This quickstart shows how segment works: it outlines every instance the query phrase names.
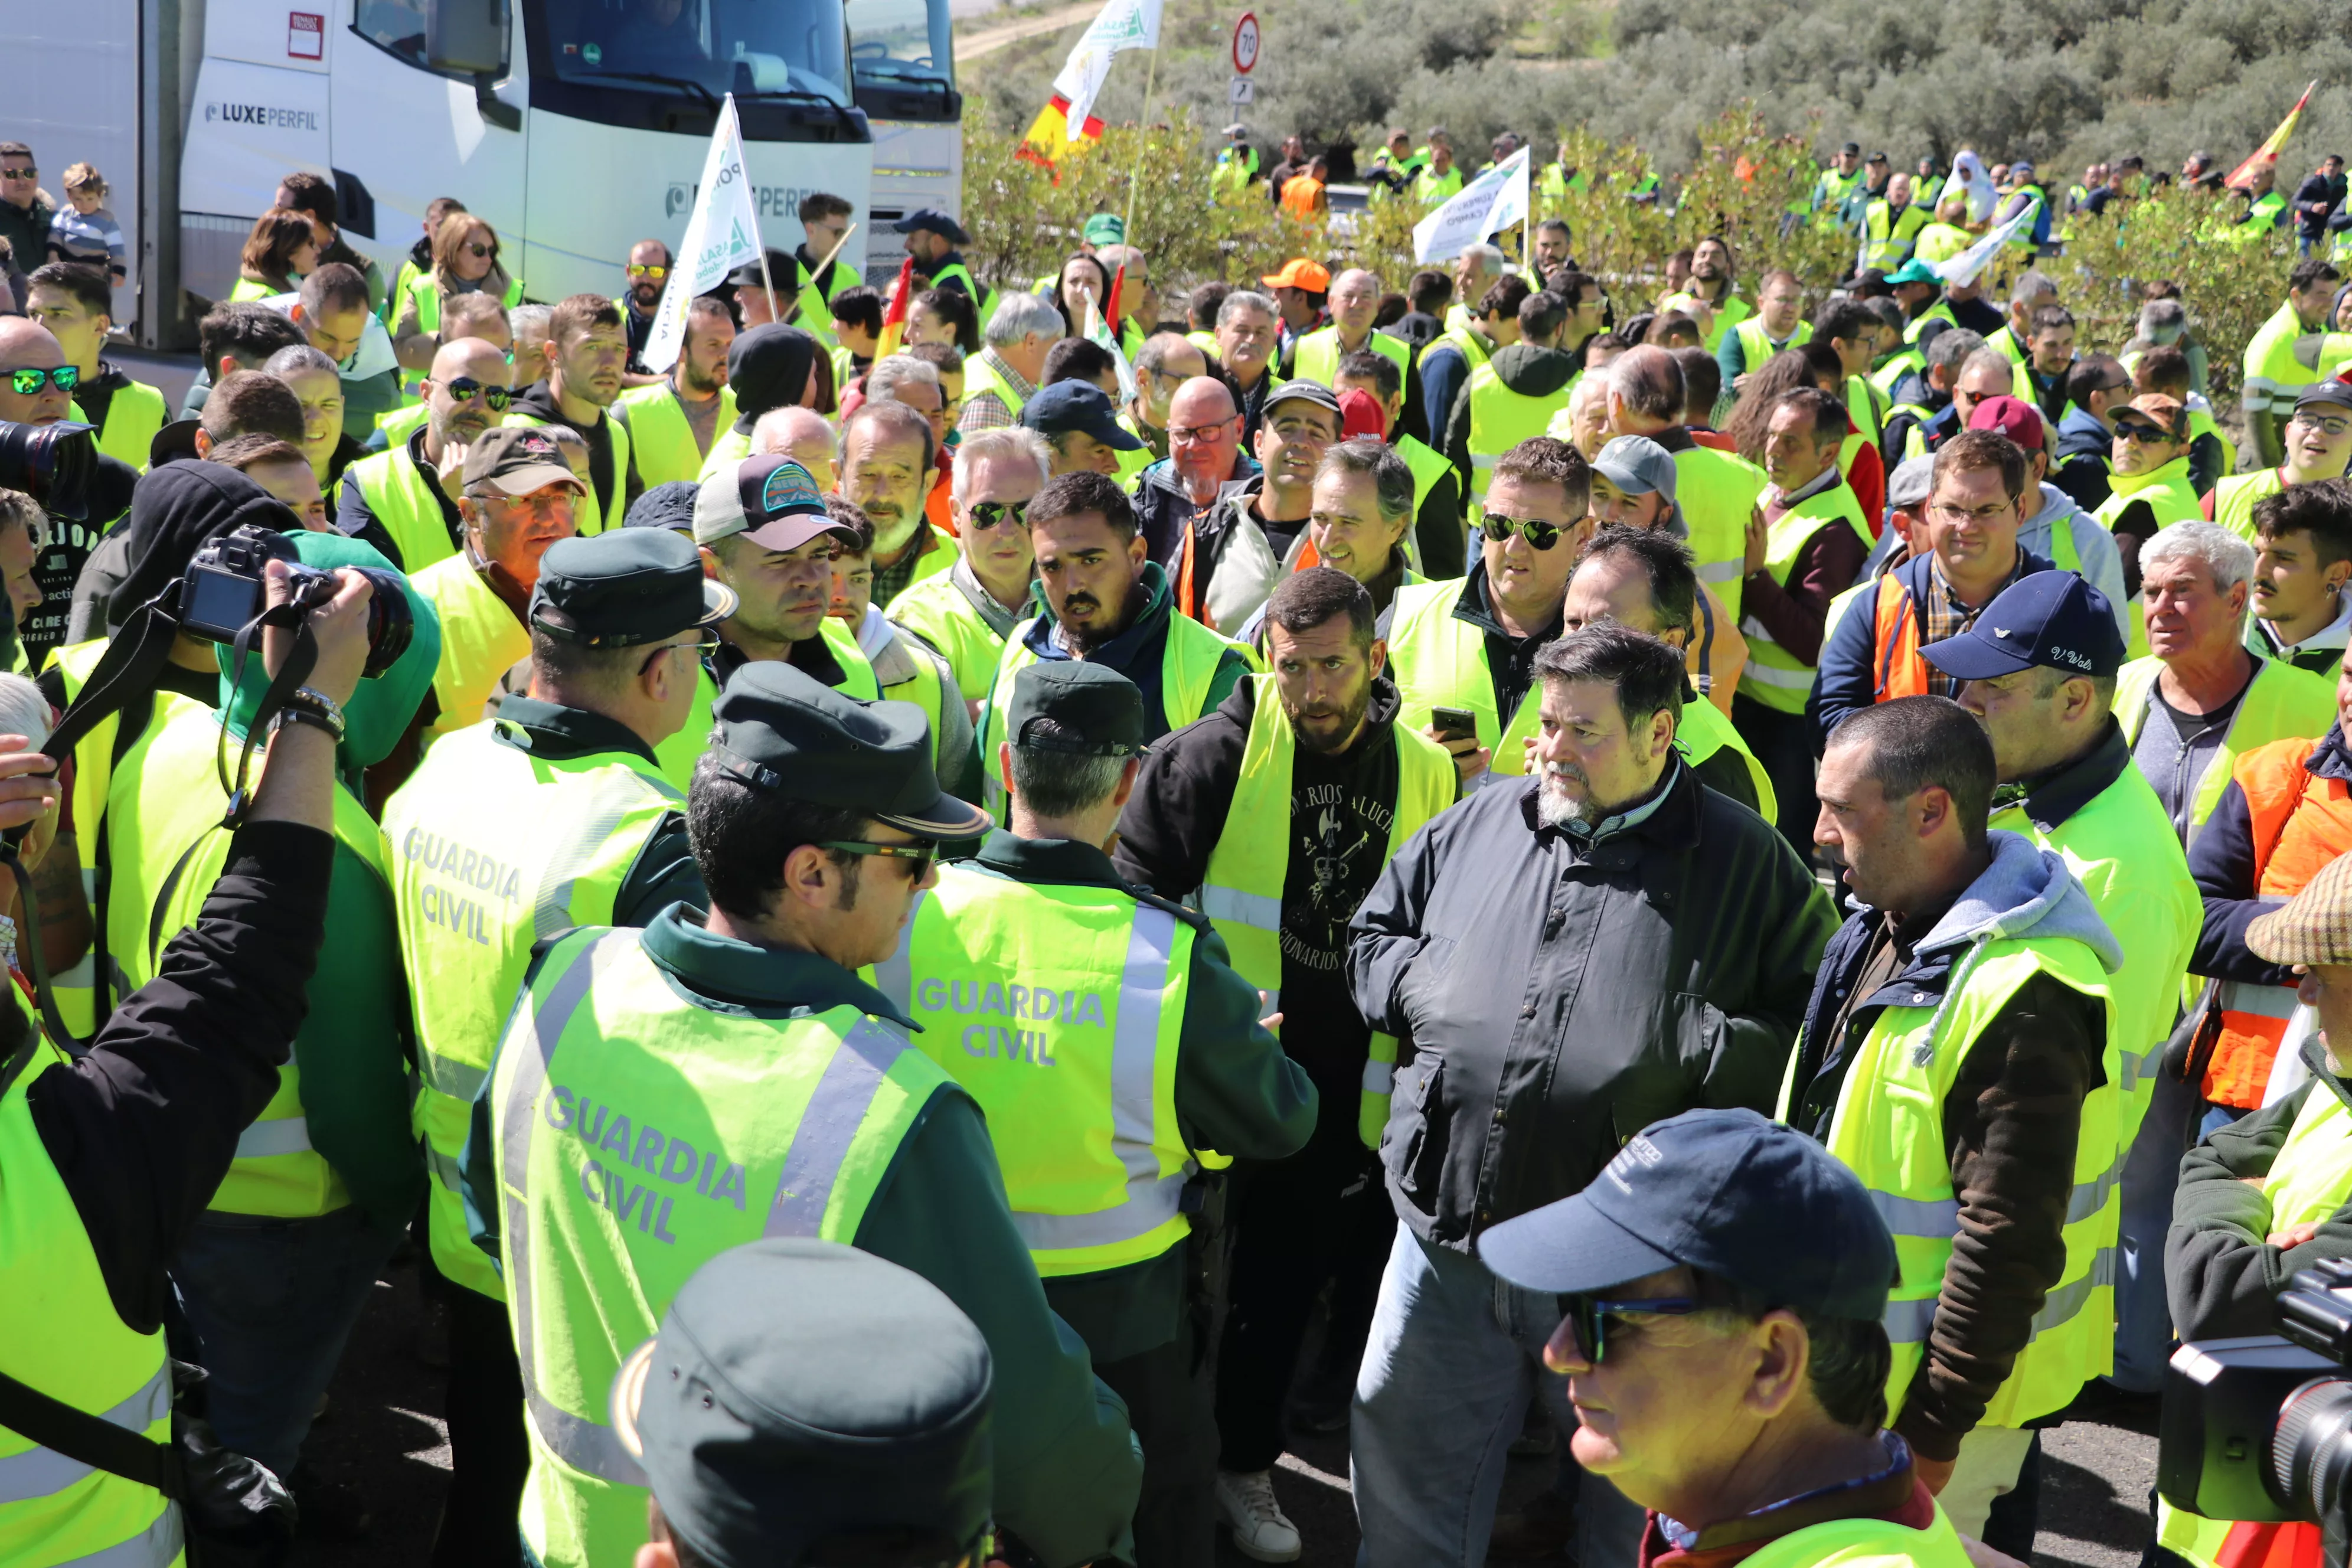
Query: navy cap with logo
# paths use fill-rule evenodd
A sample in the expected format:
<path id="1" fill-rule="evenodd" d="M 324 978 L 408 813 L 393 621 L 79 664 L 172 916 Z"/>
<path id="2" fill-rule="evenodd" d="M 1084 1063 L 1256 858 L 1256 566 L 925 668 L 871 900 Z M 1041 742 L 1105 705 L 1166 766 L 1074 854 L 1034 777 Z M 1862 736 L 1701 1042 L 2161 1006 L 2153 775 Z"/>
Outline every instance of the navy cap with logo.
<path id="1" fill-rule="evenodd" d="M 1086 381 L 1064 381 L 1041 388 L 1027 400 L 1021 412 L 1020 422 L 1025 428 L 1047 437 L 1074 432 L 1083 433 L 1118 451 L 1139 450 L 1144 444 L 1118 424 L 1112 404 L 1100 388 Z"/>
<path id="2" fill-rule="evenodd" d="M 738 668 L 713 705 L 715 729 L 709 750 L 724 773 L 750 786 L 817 805 L 851 809 L 923 838 L 950 840 L 980 837 L 992 826 L 986 813 L 943 792 L 934 773 L 929 721 L 921 708 L 910 702 L 852 699 L 780 660 L 754 660 Z"/>
<path id="3" fill-rule="evenodd" d="M 740 533 L 769 551 L 795 550 L 824 534 L 834 533 L 845 543 L 854 542 L 854 534 L 835 522 L 810 472 L 789 457 L 771 454 L 748 458 L 700 481 L 694 506 L 693 531 L 696 544 L 709 545 Z"/>
<path id="4" fill-rule="evenodd" d="M 560 639 L 587 647 L 626 647 L 657 642 L 695 626 L 711 625 L 732 615 L 738 605 L 735 591 L 704 574 L 697 548 L 681 534 L 666 530 L 625 530 L 559 541 L 546 552 L 529 606 L 530 624 Z"/>
<path id="5" fill-rule="evenodd" d="M 931 232 L 947 240 L 951 245 L 960 246 L 971 243 L 971 237 L 952 216 L 937 208 L 918 208 L 892 225 L 896 233 Z"/>
<path id="6" fill-rule="evenodd" d="M 991 1519 L 992 1485 L 992 1360 L 986 1339 L 943 1291 L 909 1269 L 835 1242 L 780 1237 L 721 1251 L 691 1274 L 670 1302 L 656 1336 L 630 1354 L 613 1381 L 608 1404 L 613 1432 L 638 1463 L 673 1536 L 709 1563 L 733 1565 L 856 1562 L 880 1568 L 978 1562 Z"/>
<path id="7" fill-rule="evenodd" d="M 2005 589 L 1980 613 L 1970 630 L 1922 647 L 1919 656 L 1938 670 L 1958 680 L 1990 679 L 2040 666 L 2097 678 L 2114 677 L 2124 661 L 2126 647 L 2106 597 L 2074 573 L 2053 570 L 2029 574 Z"/>
<path id="8" fill-rule="evenodd" d="M 1523 1288 L 1561 1294 L 1594 1294 L 1680 1265 L 1706 1271 L 1782 1307 L 1821 1319 L 1879 1321 L 1898 1268 L 1894 1240 L 1860 1179 L 1813 1139 L 1746 1110 L 1699 1110 L 1658 1121 L 1634 1136 L 1583 1191 L 1488 1228 L 1478 1240 L 1478 1256 L 1497 1276 Z"/>
<path id="9" fill-rule="evenodd" d="M 1005 734 L 1015 745 L 1091 755 L 1139 756 L 1146 748 L 1146 723 L 1140 690 L 1125 675 L 1099 662 L 1062 660 L 1026 664 L 1014 674 Z M 1038 733 L 1032 726 L 1039 720 L 1051 721 L 1052 733 Z"/>

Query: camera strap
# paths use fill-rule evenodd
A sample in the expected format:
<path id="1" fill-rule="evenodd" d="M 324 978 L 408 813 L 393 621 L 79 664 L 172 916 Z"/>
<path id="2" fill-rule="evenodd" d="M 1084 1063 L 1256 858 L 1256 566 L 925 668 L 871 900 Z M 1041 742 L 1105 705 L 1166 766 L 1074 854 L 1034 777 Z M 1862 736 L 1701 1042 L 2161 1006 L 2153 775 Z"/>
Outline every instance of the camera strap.
<path id="1" fill-rule="evenodd" d="M 268 607 L 240 629 L 231 645 L 233 658 L 229 674 L 232 692 L 240 689 L 247 659 L 265 627 L 275 626 L 293 631 L 294 641 L 279 671 L 270 681 L 247 727 L 233 781 L 226 763 L 227 729 L 223 727 L 216 754 L 216 771 L 229 804 L 220 826 L 233 831 L 243 823 L 249 803 L 246 784 L 252 752 L 293 693 L 307 681 L 317 662 L 317 644 L 308 626 L 308 606 L 296 599 Z"/>
<path id="2" fill-rule="evenodd" d="M 67 1458 L 158 1490 L 168 1500 L 184 1501 L 187 1490 L 179 1452 L 174 1444 L 155 1442 L 143 1435 L 73 1406 L 0 1372 L 0 1425 Z"/>

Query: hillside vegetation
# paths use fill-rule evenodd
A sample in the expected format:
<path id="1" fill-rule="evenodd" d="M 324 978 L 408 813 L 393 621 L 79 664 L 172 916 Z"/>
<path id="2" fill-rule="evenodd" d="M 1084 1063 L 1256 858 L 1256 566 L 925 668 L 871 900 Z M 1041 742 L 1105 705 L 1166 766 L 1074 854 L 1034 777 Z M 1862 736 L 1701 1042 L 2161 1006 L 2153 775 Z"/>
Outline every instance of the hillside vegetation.
<path id="1" fill-rule="evenodd" d="M 2026 155 L 2075 175 L 2084 163 L 2132 151 L 2170 167 L 2194 148 L 2209 148 L 2227 165 L 2255 147 L 2311 79 L 2322 83 L 2282 170 L 2298 175 L 2328 149 L 2352 150 L 2352 0 L 1931 0 L 1895 7 L 1864 0 L 1622 0 L 1612 9 L 1593 0 L 1265 0 L 1256 5 L 1266 37 L 1255 105 L 1242 113 L 1265 142 L 1295 129 L 1318 141 L 1368 147 L 1389 123 L 1448 125 L 1475 164 L 1494 131 L 1509 128 L 1547 137 L 1561 126 L 1583 125 L 1611 141 L 1639 141 L 1664 174 L 1681 174 L 1699 157 L 1698 128 L 1741 100 L 1752 100 L 1771 132 L 1805 134 L 1823 152 L 1849 136 L 1908 160 L 1974 147 L 1992 160 Z M 1169 0 L 1151 119 L 1187 105 L 1211 128 L 1226 120 L 1226 37 L 1239 5 Z M 983 99 L 991 125 L 1017 132 L 1035 111 L 1076 27 L 1003 50 L 967 87 Z M 1113 122 L 1144 118 L 1145 61 L 1122 58 L 1098 110 Z"/>

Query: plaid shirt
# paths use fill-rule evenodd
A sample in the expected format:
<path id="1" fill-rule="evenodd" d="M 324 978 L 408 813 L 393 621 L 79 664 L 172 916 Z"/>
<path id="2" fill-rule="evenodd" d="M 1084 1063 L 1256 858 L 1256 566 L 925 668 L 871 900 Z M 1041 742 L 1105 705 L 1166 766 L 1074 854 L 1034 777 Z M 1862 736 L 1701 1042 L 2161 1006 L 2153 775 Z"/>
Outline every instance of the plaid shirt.
<path id="1" fill-rule="evenodd" d="M 1013 426 L 1018 418 L 992 389 L 976 393 L 964 402 L 957 425 L 959 434 L 968 434 L 981 430 Z M 981 358 L 1002 381 L 1025 401 L 1036 393 L 1037 387 L 1001 358 L 992 347 L 983 350 Z"/>
<path id="2" fill-rule="evenodd" d="M 1921 606 L 1920 645 L 1924 647 L 1969 630 L 1984 606 L 1970 608 L 1960 601 L 1947 581 L 1938 562 L 1930 557 L 1931 579 L 1936 591 Z M 1927 665 L 1929 693 L 1948 698 L 1952 697 L 1957 684 L 1952 678 Z M 2019 550 L 2011 574 L 1985 602 L 1987 606 L 2001 591 L 2017 582 L 2026 570 L 2026 552 Z"/>

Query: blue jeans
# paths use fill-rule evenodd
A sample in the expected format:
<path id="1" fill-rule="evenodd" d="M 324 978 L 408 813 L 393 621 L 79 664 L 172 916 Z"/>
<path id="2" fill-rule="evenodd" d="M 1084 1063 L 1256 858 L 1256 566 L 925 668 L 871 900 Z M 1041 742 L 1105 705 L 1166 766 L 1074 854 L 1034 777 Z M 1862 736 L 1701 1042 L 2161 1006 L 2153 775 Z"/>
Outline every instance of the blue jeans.
<path id="1" fill-rule="evenodd" d="M 282 1478 L 291 1474 L 319 1402 L 333 1375 L 345 1344 L 399 1238 L 369 1226 L 356 1205 L 323 1215 L 291 1219 L 206 1211 L 173 1261 L 172 1274 L 202 1348 L 210 1422 L 222 1445 L 262 1463 Z"/>
<path id="2" fill-rule="evenodd" d="M 2159 1072 L 2155 1081 L 2149 1107 L 2126 1158 L 2120 1179 L 2119 1253 L 2121 1274 L 2116 1286 L 2117 1334 L 2111 1384 L 2133 1394 L 2161 1392 L 2173 1342 L 2165 1276 L 2165 1250 L 2182 1158 L 2189 1144 L 2246 1115 L 2245 1110 L 2204 1102 L 2193 1086 Z"/>
<path id="3" fill-rule="evenodd" d="M 1480 1568 L 1486 1554 L 1511 1440 L 1520 1432 L 1530 1397 L 1541 1397 L 1563 1434 L 1577 1428 L 1563 1378 L 1542 1368 L 1540 1352 L 1562 1317 L 1557 1296 L 1513 1288 L 1463 1253 L 1425 1244 L 1401 1224 L 1383 1278 L 1350 1415 L 1351 1481 L 1361 1536 L 1357 1568 Z M 1576 1556 L 1582 1568 L 1633 1568 L 1645 1514 L 1599 1478 L 1587 1475 L 1580 1489 Z"/>

